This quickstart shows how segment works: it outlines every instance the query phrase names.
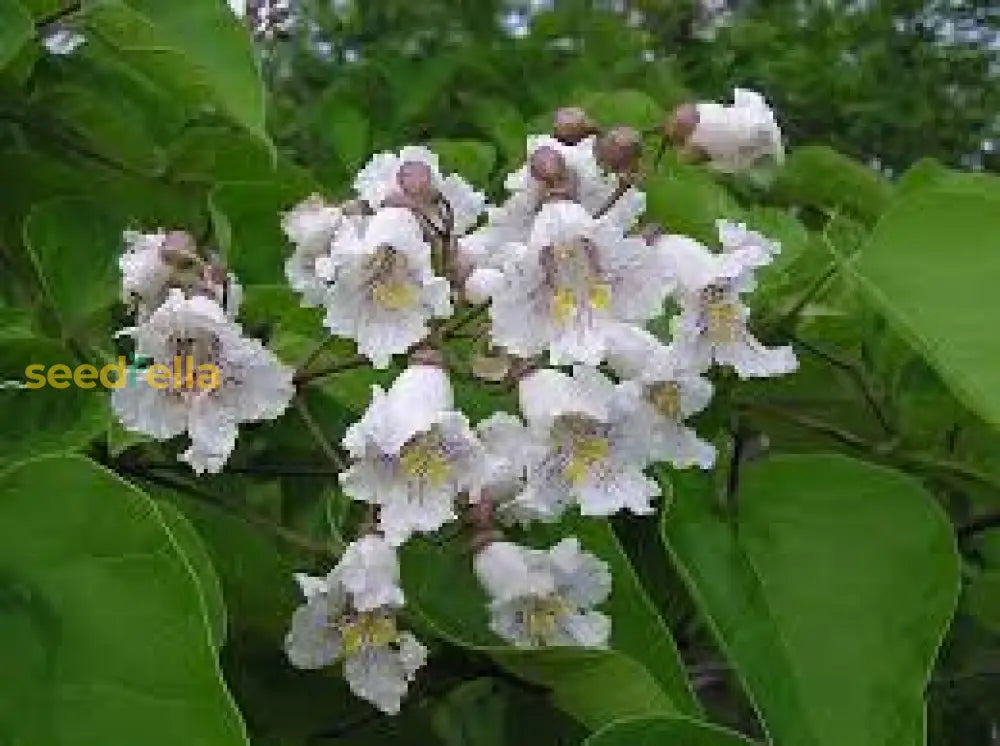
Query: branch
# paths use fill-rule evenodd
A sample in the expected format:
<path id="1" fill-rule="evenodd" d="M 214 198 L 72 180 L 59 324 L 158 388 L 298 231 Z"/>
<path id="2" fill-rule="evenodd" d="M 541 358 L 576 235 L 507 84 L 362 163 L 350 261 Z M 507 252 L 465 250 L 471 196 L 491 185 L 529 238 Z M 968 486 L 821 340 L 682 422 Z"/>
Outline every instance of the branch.
<path id="1" fill-rule="evenodd" d="M 338 473 L 346 471 L 348 466 L 343 457 L 325 436 L 319 424 L 309 411 L 305 402 L 301 396 L 295 396 L 294 403 L 298 414 L 321 450 L 333 465 Z"/>
<path id="2" fill-rule="evenodd" d="M 252 527 L 265 530 L 290 545 L 308 552 L 333 557 L 339 556 L 334 547 L 321 543 L 278 524 L 272 522 L 255 513 L 237 507 L 234 503 L 219 496 L 209 495 L 185 480 L 170 478 L 166 475 L 149 473 L 140 467 L 128 467 L 119 463 L 114 465 L 116 471 L 124 476 L 136 477 L 180 493 L 199 501 L 222 509 Z"/>
<path id="3" fill-rule="evenodd" d="M 312 371 L 300 371 L 295 374 L 293 378 L 293 383 L 297 386 L 303 386 L 313 381 L 326 376 L 360 367 L 367 362 L 365 358 L 361 356 L 356 356 L 349 360 L 336 362 Z"/>

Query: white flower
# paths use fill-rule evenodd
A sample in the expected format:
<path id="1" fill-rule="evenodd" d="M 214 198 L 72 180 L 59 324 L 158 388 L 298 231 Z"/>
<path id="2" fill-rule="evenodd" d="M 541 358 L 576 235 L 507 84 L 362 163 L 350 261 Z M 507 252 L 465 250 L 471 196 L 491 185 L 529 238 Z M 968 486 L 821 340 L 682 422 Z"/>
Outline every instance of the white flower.
<path id="1" fill-rule="evenodd" d="M 376 209 L 391 195 L 400 191 L 399 175 L 401 167 L 407 163 L 418 163 L 427 166 L 430 170 L 432 185 L 440 194 L 449 207 L 453 218 L 453 234 L 462 236 L 477 223 L 486 205 L 485 195 L 477 191 L 458 174 L 442 175 L 437 155 L 425 147 L 417 146 L 406 146 L 397 153 L 381 153 L 374 155 L 356 177 L 354 186 L 360 198 Z"/>
<path id="2" fill-rule="evenodd" d="M 371 217 L 364 229 L 347 223 L 330 259 L 317 262 L 316 269 L 319 277 L 332 283 L 326 295 L 326 312 L 324 323 L 333 334 L 356 339 L 359 353 L 369 358 L 376 368 L 388 367 L 393 354 L 402 353 L 428 335 L 427 321 L 433 317 L 442 318 L 451 315 L 450 287 L 446 279 L 435 276 L 431 264 L 431 248 L 424 240 L 416 220 L 408 210 L 400 208 L 383 208 Z"/>
<path id="3" fill-rule="evenodd" d="M 419 365 L 408 367 L 385 393 L 379 386 L 373 386 L 373 400 L 361 420 L 347 430 L 343 443 L 356 462 L 340 477 L 345 494 L 356 500 L 379 506 L 379 527 L 392 544 L 399 545 L 416 532 L 433 532 L 455 517 L 455 498 L 463 491 L 477 491 L 482 464 L 482 450 L 464 415 L 454 409 L 451 386 L 444 371 L 436 367 Z"/>
<path id="4" fill-rule="evenodd" d="M 404 696 L 417 670 L 426 662 L 427 650 L 412 634 L 397 630 L 396 612 L 404 603 L 403 590 L 398 586 L 399 569 L 394 550 L 378 537 L 368 535 L 348 547 L 339 564 L 323 579 L 297 573 L 296 577 L 306 601 L 294 612 L 285 642 L 285 649 L 291 663 L 298 668 L 311 669 L 324 668 L 342 659 L 345 677 L 352 692 L 388 714 L 398 714 Z"/>
<path id="5" fill-rule="evenodd" d="M 491 296 L 492 342 L 517 356 L 530 357 L 549 349 L 552 365 L 581 362 L 595 366 L 605 357 L 609 332 L 618 321 L 643 322 L 659 314 L 671 283 L 664 256 L 637 237 L 626 237 L 617 223 L 592 218 L 580 204 L 562 201 L 545 205 L 537 216 L 527 245 L 509 244 L 506 248 L 508 258 L 501 269 L 478 269 L 469 279 L 467 289 L 473 297 Z"/>
<path id="6" fill-rule="evenodd" d="M 342 210 L 336 206 L 327 204 L 317 195 L 313 195 L 283 215 L 281 225 L 286 236 L 295 246 L 295 252 L 286 261 L 285 268 L 286 276 L 292 289 L 303 295 L 302 304 L 309 307 L 321 305 L 325 299 L 327 284 L 317 273 L 317 263 L 321 258 L 329 256 L 338 231 L 345 220 Z"/>
<path id="7" fill-rule="evenodd" d="M 649 462 L 649 433 L 639 412 L 641 388 L 633 382 L 614 384 L 595 369 L 576 366 L 572 377 L 551 368 L 537 371 L 521 381 L 519 390 L 521 407 L 531 434 L 532 445 L 527 450 L 527 486 L 514 503 L 517 507 L 551 518 L 557 517 L 569 504 L 578 504 L 582 514 L 608 516 L 624 508 L 638 515 L 653 512 L 650 500 L 659 493 L 659 487 L 642 472 Z"/>
<path id="8" fill-rule="evenodd" d="M 476 434 L 482 446 L 484 455 L 479 489 L 469 496 L 472 502 L 488 501 L 492 515 L 505 525 L 519 524 L 526 525 L 532 521 L 550 519 L 550 515 L 518 500 L 526 485 L 526 469 L 531 460 L 531 454 L 539 450 L 538 446 L 531 442 L 530 433 L 519 418 L 504 412 L 498 412 L 476 425 Z"/>
<path id="9" fill-rule="evenodd" d="M 187 432 L 192 444 L 180 457 L 199 473 L 220 471 L 235 446 L 239 423 L 277 418 L 285 410 L 294 392 L 291 369 L 284 365 L 257 340 L 241 336 L 239 327 L 226 318 L 225 312 L 214 300 L 201 296 L 186 298 L 180 289 L 172 289 L 163 303 L 145 322 L 125 332 L 136 339 L 136 356 L 149 364 L 132 370 L 134 381 L 112 392 L 112 405 L 125 429 L 144 433 L 158 439 L 166 439 Z M 170 376 L 158 377 L 153 366 L 165 366 Z"/>
<path id="10" fill-rule="evenodd" d="M 86 36 L 70 28 L 63 26 L 57 26 L 42 36 L 41 42 L 48 53 L 58 56 L 66 56 L 71 54 L 86 42 Z"/>
<path id="11" fill-rule="evenodd" d="M 715 459 L 715 448 L 709 443 L 699 438 L 694 430 L 684 425 L 684 420 L 706 408 L 712 398 L 713 388 L 709 381 L 684 367 L 684 361 L 679 359 L 675 349 L 663 345 L 650 333 L 639 328 L 622 325 L 612 341 L 608 364 L 622 377 L 634 380 L 642 386 L 642 397 L 637 414 L 646 422 L 640 429 L 650 432 L 649 449 L 651 459 L 668 461 L 678 469 L 696 465 L 703 469 L 711 469 Z"/>
<path id="12" fill-rule="evenodd" d="M 791 347 L 766 348 L 748 331 L 747 324 L 749 312 L 739 296 L 753 287 L 755 269 L 768 261 L 757 244 L 728 249 L 716 255 L 695 240 L 684 236 L 668 235 L 657 241 L 657 248 L 664 253 L 678 282 L 677 298 L 682 312 L 672 320 L 675 353 L 684 366 L 693 370 L 705 370 L 714 363 L 732 366 L 741 378 L 768 377 L 788 373 L 798 368 L 796 359 Z"/>
<path id="13" fill-rule="evenodd" d="M 122 300 L 127 304 L 136 306 L 141 318 L 146 316 L 160 304 L 166 296 L 168 284 L 172 274 L 172 268 L 163 260 L 162 249 L 167 239 L 167 234 L 161 230 L 154 233 L 143 233 L 126 229 L 123 234 L 125 250 L 119 258 L 119 265 L 122 275 Z"/>
<path id="14" fill-rule="evenodd" d="M 573 198 L 591 215 L 605 207 L 617 188 L 616 177 L 603 174 L 594 154 L 595 137 L 589 137 L 573 145 L 567 145 L 548 135 L 529 136 L 527 143 L 528 163 L 506 177 L 505 186 L 513 194 L 504 204 L 488 209 L 488 224 L 458 241 L 458 262 L 467 269 L 498 266 L 495 254 L 510 242 L 527 242 L 537 214 L 542 207 L 546 194 L 545 186 L 532 176 L 529 164 L 533 155 L 541 148 L 548 148 L 560 154 L 567 168 Z M 614 213 L 607 222 L 621 225 L 624 231 L 644 207 L 644 194 L 630 188 L 615 205 Z"/>
<path id="15" fill-rule="evenodd" d="M 247 0 L 228 0 L 228 3 L 233 13 L 239 18 L 245 17 L 247 9 Z"/>
<path id="16" fill-rule="evenodd" d="M 607 564 L 588 552 L 582 551 L 576 538 L 566 538 L 547 551 L 525 548 L 509 542 L 494 542 L 485 547 L 474 559 L 475 573 L 490 597 L 491 629 L 502 638 L 518 647 L 561 646 L 606 647 L 610 634 L 610 618 L 592 608 L 610 596 L 612 580 Z"/>
<path id="17" fill-rule="evenodd" d="M 688 144 L 697 147 L 707 155 L 712 166 L 718 170 L 726 172 L 737 171 L 751 166 L 761 159 L 772 157 L 780 162 L 784 156 L 781 133 L 773 113 L 762 96 L 756 92 L 737 88 L 734 92 L 734 101 L 731 106 L 715 103 L 697 103 L 698 122 L 688 140 Z"/>

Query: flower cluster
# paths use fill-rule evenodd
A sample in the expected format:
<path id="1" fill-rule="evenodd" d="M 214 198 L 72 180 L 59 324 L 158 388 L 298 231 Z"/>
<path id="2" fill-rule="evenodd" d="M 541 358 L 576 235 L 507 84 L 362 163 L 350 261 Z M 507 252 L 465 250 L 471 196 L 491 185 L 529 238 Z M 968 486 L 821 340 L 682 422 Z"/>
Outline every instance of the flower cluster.
<path id="1" fill-rule="evenodd" d="M 547 549 L 506 540 L 508 536 L 525 536 L 534 521 L 554 522 L 568 512 L 604 517 L 624 511 L 643 516 L 655 512 L 661 488 L 646 472 L 656 463 L 711 469 L 716 451 L 687 422 L 711 403 L 715 368 L 731 369 L 739 379 L 790 373 L 798 364 L 790 347 L 765 348 L 750 331 L 744 296 L 754 289 L 756 274 L 776 257 L 781 246 L 743 225 L 718 220 L 718 248 L 640 225 L 646 197 L 639 189 L 644 138 L 627 126 L 600 130 L 581 109 L 562 109 L 556 115 L 554 134 L 528 138 L 526 164 L 506 178 L 507 198 L 495 206 L 458 175 L 445 173 L 434 153 L 420 146 L 375 155 L 357 176 L 352 199 L 336 205 L 314 195 L 282 214 L 281 225 L 294 250 L 285 264 L 286 277 L 304 305 L 323 309 L 323 324 L 332 335 L 351 340 L 376 369 L 402 363 L 403 370 L 387 388 L 373 385 L 370 405 L 339 443 L 350 463 L 338 474 L 344 494 L 369 511 L 362 533 L 325 578 L 297 576 L 306 600 L 293 617 L 285 648 L 292 665 L 316 669 L 341 661 L 351 690 L 385 712 L 395 713 L 427 650 L 395 622 L 404 602 L 397 551 L 415 536 L 437 532 L 451 522 L 472 530 L 473 571 L 488 599 L 492 632 L 514 646 L 570 645 L 606 648 L 612 641 L 612 621 L 598 609 L 613 591 L 609 566 L 569 536 Z M 183 457 L 199 470 L 219 468 L 232 448 L 238 422 L 277 416 L 293 391 L 289 373 L 255 342 L 243 338 L 232 320 L 232 279 L 198 257 L 184 234 L 129 234 L 129 250 L 122 261 L 126 298 L 136 308 L 138 347 L 155 359 L 182 353 L 208 356 L 225 371 L 220 391 L 167 391 L 168 402 L 149 402 L 159 392 L 127 392 L 115 404 L 127 425 L 162 438 L 189 431 L 193 446 Z M 738 90 L 734 107 L 706 103 L 679 108 L 663 132 L 678 148 L 696 151 L 716 169 L 734 171 L 783 152 L 774 117 L 758 94 Z M 457 408 L 451 378 L 457 369 L 456 331 L 465 325 L 482 353 L 471 368 L 515 395 L 519 416 L 502 411 L 474 424 Z M 671 336 L 666 342 L 646 328 L 669 311 Z"/>
<path id="2" fill-rule="evenodd" d="M 124 237 L 126 248 L 119 261 L 122 274 L 123 301 L 134 311 L 137 324 L 118 333 L 132 338 L 135 344 L 133 368 L 161 365 L 184 372 L 210 365 L 216 373 L 214 386 L 205 386 L 201 378 L 181 374 L 172 376 L 167 387 L 152 387 L 145 376 L 130 376 L 136 384 L 112 391 L 112 407 L 125 428 L 163 441 L 187 432 L 191 445 L 179 456 L 197 472 L 219 472 L 234 449 L 240 423 L 274 419 L 286 409 L 294 392 L 291 369 L 281 363 L 259 340 L 244 336 L 235 319 L 242 295 L 239 284 L 219 266 L 201 257 L 191 235 L 181 231 L 145 233 L 126 231 Z"/>

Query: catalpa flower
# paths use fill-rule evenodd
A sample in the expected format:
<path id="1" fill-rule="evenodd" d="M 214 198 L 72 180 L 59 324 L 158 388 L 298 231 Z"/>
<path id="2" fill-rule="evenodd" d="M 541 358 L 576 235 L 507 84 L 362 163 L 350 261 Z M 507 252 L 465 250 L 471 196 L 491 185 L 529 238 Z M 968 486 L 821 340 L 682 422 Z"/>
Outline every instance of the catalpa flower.
<path id="1" fill-rule="evenodd" d="M 339 207 L 325 203 L 319 195 L 313 195 L 284 214 L 281 221 L 282 229 L 286 236 L 295 246 L 294 254 L 286 260 L 285 272 L 291 288 L 302 295 L 302 305 L 309 307 L 320 306 L 325 300 L 327 284 L 317 273 L 317 265 L 325 257 L 329 257 L 338 232 L 345 221 L 349 219 Z"/>
<path id="2" fill-rule="evenodd" d="M 128 305 L 136 308 L 140 318 L 146 317 L 165 299 L 173 270 L 165 260 L 163 251 L 168 239 L 168 234 L 162 230 L 152 233 L 144 233 L 127 229 L 123 234 L 125 249 L 119 260 L 119 265 L 122 275 L 122 301 Z"/>
<path id="3" fill-rule="evenodd" d="M 475 189 L 458 174 L 442 175 L 437 155 L 425 147 L 417 146 L 408 146 L 401 149 L 399 153 L 381 153 L 374 155 L 356 177 L 354 187 L 360 198 L 366 202 L 374 209 L 381 207 L 386 200 L 394 195 L 402 192 L 418 198 L 424 197 L 430 204 L 442 202 L 454 235 L 463 235 L 477 223 L 486 205 L 485 195 Z M 429 194 L 418 194 L 422 189 Z"/>
<path id="4" fill-rule="evenodd" d="M 611 591 L 612 579 L 607 564 L 588 552 L 581 550 L 577 538 L 565 538 L 549 550 L 530 549 L 508 542 L 493 542 L 479 552 L 474 561 L 475 574 L 490 597 L 491 630 L 508 642 L 518 647 L 571 646 L 602 648 L 607 646 L 611 627 L 610 618 L 593 608 L 606 600 Z"/>
<path id="5" fill-rule="evenodd" d="M 431 263 L 431 247 L 424 240 L 419 225 L 409 210 L 401 208 L 383 208 L 368 220 L 365 227 L 347 224 L 329 259 L 317 263 L 317 272 L 320 278 L 331 283 L 325 298 L 326 312 L 324 323 L 333 334 L 356 339 L 359 353 L 369 358 L 377 369 L 387 367 L 393 354 L 402 353 L 428 335 L 427 321 L 432 317 L 441 318 L 451 315 L 450 287 L 446 279 L 434 275 Z"/>
<path id="6" fill-rule="evenodd" d="M 353 499 L 380 507 L 378 517 L 380 529 L 392 544 L 399 545 L 415 532 L 433 532 L 455 517 L 455 499 L 461 492 L 477 490 L 482 461 L 482 450 L 464 415 L 454 409 L 452 389 L 445 372 L 435 366 L 418 365 L 407 368 L 386 392 L 374 385 L 372 402 L 361 420 L 348 429 L 342 443 L 356 462 L 340 477 L 344 492 Z"/>
<path id="7" fill-rule="evenodd" d="M 641 386 L 641 399 L 638 405 L 638 417 L 646 423 L 639 428 L 650 433 L 649 450 L 650 458 L 657 461 L 667 461 L 677 468 L 696 466 L 709 470 L 714 463 L 716 450 L 712 445 L 698 437 L 696 432 L 683 423 L 686 419 L 705 409 L 711 400 L 713 389 L 711 382 L 686 367 L 674 348 L 662 344 L 651 334 L 643 329 L 622 325 L 612 341 L 608 361 L 610 366 L 620 377 L 634 381 Z"/>
<path id="8" fill-rule="evenodd" d="M 491 297 L 492 343 L 524 358 L 549 350 L 552 365 L 580 362 L 596 366 L 605 356 L 610 332 L 618 322 L 643 322 L 661 313 L 663 301 L 672 284 L 664 257 L 638 237 L 627 237 L 616 220 L 592 218 L 580 204 L 562 201 L 545 205 L 538 215 L 527 244 L 507 244 L 507 259 L 501 269 L 479 269 L 469 278 L 467 290 L 472 298 Z"/>
<path id="9" fill-rule="evenodd" d="M 708 157 L 711 166 L 720 171 L 732 172 L 748 168 L 763 159 L 770 157 L 780 162 L 784 156 L 781 133 L 772 111 L 761 94 L 753 91 L 737 88 L 734 92 L 733 104 L 729 106 L 717 103 L 700 103 L 696 105 L 697 121 L 687 141 L 687 145 L 696 147 Z"/>
<path id="10" fill-rule="evenodd" d="M 355 695 L 368 701 L 386 714 L 397 714 L 407 690 L 417 671 L 426 662 L 427 650 L 411 633 L 398 630 L 397 613 L 404 603 L 404 595 L 399 583 L 399 565 L 393 548 L 379 537 L 370 534 L 349 545 L 339 563 L 326 577 L 318 578 L 303 574 L 295 575 L 306 601 L 294 612 L 284 647 L 291 663 L 300 669 L 321 669 L 342 660 L 345 679 Z"/>
<path id="11" fill-rule="evenodd" d="M 550 518 L 558 517 L 569 504 L 578 504 L 581 514 L 607 516 L 623 509 L 642 515 L 654 511 L 650 500 L 659 493 L 659 486 L 644 475 L 643 470 L 649 463 L 649 433 L 639 413 L 640 388 L 632 382 L 615 384 L 594 369 L 576 366 L 572 377 L 553 369 L 538 370 L 522 380 L 519 389 L 521 409 L 528 424 L 531 446 L 527 453 L 526 489 L 515 501 L 516 507 Z"/>
<path id="12" fill-rule="evenodd" d="M 741 302 L 741 294 L 753 288 L 754 270 L 770 260 L 756 244 L 726 250 L 717 255 L 693 239 L 684 236 L 670 235 L 661 238 L 657 244 L 672 266 L 672 273 L 678 283 L 677 299 L 682 312 L 672 320 L 675 353 L 686 368 L 702 371 L 714 364 L 732 366 L 741 378 L 768 377 L 789 373 L 797 368 L 797 361 L 791 347 L 766 348 L 748 331 L 747 324 L 749 309 Z"/>
<path id="13" fill-rule="evenodd" d="M 168 439 L 186 432 L 192 445 L 179 457 L 199 473 L 220 471 L 235 447 L 239 423 L 274 419 L 284 412 L 294 393 L 291 369 L 284 365 L 256 339 L 246 338 L 214 300 L 203 296 L 186 297 L 180 289 L 172 289 L 166 299 L 146 321 L 125 332 L 135 339 L 136 357 L 148 363 L 147 368 L 159 365 L 169 372 L 158 378 L 163 387 L 154 386 L 149 375 L 135 376 L 135 385 L 112 391 L 112 405 L 124 427 L 160 439 Z"/>
<path id="14" fill-rule="evenodd" d="M 468 269 L 497 266 L 494 255 L 508 243 L 516 242 L 523 243 L 528 240 L 537 214 L 546 202 L 561 200 L 577 202 L 592 216 L 607 207 L 617 188 L 617 178 L 603 173 L 595 154 L 596 137 L 588 137 L 569 145 L 547 134 L 528 137 L 526 164 L 506 177 L 505 186 L 512 194 L 504 204 L 489 209 L 487 224 L 458 242 L 459 262 Z M 633 189 L 628 189 L 619 202 L 633 218 L 643 211 L 644 196 Z M 627 218 L 621 217 L 619 225 Z"/>

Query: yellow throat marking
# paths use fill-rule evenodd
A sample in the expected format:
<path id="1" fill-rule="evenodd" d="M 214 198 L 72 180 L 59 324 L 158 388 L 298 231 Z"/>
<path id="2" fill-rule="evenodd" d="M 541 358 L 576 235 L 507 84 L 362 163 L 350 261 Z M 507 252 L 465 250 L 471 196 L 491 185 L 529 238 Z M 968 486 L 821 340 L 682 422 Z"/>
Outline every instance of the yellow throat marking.
<path id="1" fill-rule="evenodd" d="M 394 618 L 390 616 L 380 616 L 373 612 L 363 612 L 357 618 L 343 624 L 341 628 L 345 655 L 349 656 L 366 647 L 380 648 L 385 647 L 397 641 L 399 636 Z"/>
<path id="2" fill-rule="evenodd" d="M 413 284 L 397 281 L 377 282 L 372 289 L 372 298 L 375 304 L 387 310 L 399 311 L 407 309 L 415 305 L 417 294 Z"/>
<path id="3" fill-rule="evenodd" d="M 411 478 L 424 480 L 434 487 L 442 486 L 451 475 L 451 467 L 441 449 L 433 440 L 426 438 L 418 438 L 404 447 L 400 455 L 400 462 L 405 473 Z"/>
<path id="4" fill-rule="evenodd" d="M 592 467 L 606 459 L 610 450 L 608 440 L 601 437 L 588 435 L 574 438 L 572 449 L 572 457 L 563 469 L 563 473 L 567 480 L 576 486 L 585 481 Z"/>
<path id="5" fill-rule="evenodd" d="M 740 312 L 738 307 L 735 303 L 727 301 L 709 301 L 706 306 L 707 332 L 708 340 L 714 344 L 726 344 L 736 342 L 738 337 L 740 324 Z"/>

